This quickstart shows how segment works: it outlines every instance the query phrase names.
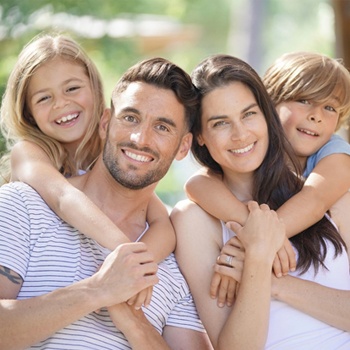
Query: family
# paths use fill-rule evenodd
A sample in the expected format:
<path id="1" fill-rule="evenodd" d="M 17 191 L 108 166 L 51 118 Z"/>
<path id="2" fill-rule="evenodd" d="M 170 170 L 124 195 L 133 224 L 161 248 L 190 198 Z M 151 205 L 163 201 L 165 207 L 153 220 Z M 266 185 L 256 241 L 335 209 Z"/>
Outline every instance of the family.
<path id="1" fill-rule="evenodd" d="M 135 64 L 124 73 L 112 91 L 110 107 L 106 107 L 101 78 L 96 67 L 77 42 L 64 35 L 41 34 L 24 47 L 10 75 L 1 104 L 1 130 L 10 152 L 1 159 L 0 218 L 0 349 L 280 349 L 350 349 L 350 284 L 348 247 L 350 243 L 350 193 L 350 145 L 334 133 L 348 121 L 350 112 L 350 74 L 341 61 L 311 52 L 287 53 L 275 61 L 262 78 L 245 62 L 233 56 L 221 54 L 210 56 L 198 64 L 190 75 L 173 63 L 163 58 L 151 58 Z M 157 184 L 167 172 L 173 161 L 185 158 L 190 151 L 202 168 L 184 186 L 188 198 L 178 203 L 170 214 L 155 193 Z"/>

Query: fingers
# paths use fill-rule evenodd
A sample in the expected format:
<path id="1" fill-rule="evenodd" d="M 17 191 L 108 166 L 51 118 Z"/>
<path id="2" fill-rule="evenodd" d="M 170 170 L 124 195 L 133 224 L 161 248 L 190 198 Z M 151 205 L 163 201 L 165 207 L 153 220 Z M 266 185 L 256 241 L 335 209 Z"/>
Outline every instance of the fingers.
<path id="1" fill-rule="evenodd" d="M 154 287 L 147 287 L 149 288 L 143 290 L 136 295 L 129 299 L 127 302 L 128 305 L 133 305 L 136 310 L 138 310 L 144 305 L 145 307 L 149 306 L 151 299 L 153 288 Z"/>
<path id="2" fill-rule="evenodd" d="M 218 290 L 220 285 L 221 279 L 221 275 L 217 273 L 214 272 L 211 282 L 210 287 L 210 295 L 212 299 L 214 299 L 216 298 L 218 294 Z"/>

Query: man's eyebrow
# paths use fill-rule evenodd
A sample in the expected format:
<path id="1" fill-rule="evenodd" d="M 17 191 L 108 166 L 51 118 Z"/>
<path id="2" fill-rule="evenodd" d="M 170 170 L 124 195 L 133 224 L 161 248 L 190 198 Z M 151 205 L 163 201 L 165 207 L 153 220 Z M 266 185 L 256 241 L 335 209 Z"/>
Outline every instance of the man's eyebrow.
<path id="1" fill-rule="evenodd" d="M 131 107 L 126 107 L 122 109 L 121 110 L 120 112 L 124 113 L 126 112 L 130 112 L 136 114 L 140 114 L 140 111 L 138 109 Z"/>
<path id="2" fill-rule="evenodd" d="M 173 120 L 166 117 L 159 117 L 157 120 L 167 124 L 173 127 L 176 127 L 177 126 L 175 122 Z"/>

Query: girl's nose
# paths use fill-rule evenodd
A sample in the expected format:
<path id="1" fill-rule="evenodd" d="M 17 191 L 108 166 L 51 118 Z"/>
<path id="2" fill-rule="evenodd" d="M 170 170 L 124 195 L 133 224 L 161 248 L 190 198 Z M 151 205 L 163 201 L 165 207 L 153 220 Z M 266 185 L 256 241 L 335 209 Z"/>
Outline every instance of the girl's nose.
<path id="1" fill-rule="evenodd" d="M 60 97 L 56 97 L 54 103 L 53 108 L 56 109 L 62 108 L 69 104 L 69 100 L 63 96 L 58 96 Z"/>

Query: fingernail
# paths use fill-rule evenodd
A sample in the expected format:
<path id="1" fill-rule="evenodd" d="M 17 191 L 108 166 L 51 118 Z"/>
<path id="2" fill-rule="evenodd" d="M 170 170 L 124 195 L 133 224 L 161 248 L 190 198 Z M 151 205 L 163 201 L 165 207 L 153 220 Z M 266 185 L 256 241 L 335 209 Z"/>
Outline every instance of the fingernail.
<path id="1" fill-rule="evenodd" d="M 278 273 L 277 276 L 278 278 L 282 277 L 282 273 Z"/>
<path id="2" fill-rule="evenodd" d="M 219 303 L 218 305 L 220 308 L 224 307 L 224 304 L 223 303 Z"/>

